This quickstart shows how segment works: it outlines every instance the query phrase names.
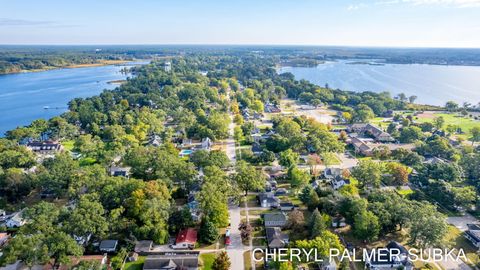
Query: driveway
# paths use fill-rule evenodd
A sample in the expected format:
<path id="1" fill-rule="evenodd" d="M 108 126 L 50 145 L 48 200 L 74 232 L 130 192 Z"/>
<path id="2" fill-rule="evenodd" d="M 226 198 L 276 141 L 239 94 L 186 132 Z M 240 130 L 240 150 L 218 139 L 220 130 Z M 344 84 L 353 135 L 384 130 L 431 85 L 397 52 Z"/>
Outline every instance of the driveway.
<path id="1" fill-rule="evenodd" d="M 467 229 L 467 224 L 476 223 L 478 223 L 478 220 L 470 214 L 466 213 L 466 214 L 462 216 L 448 217 L 447 220 L 448 223 L 455 226 L 456 227 L 460 230 L 462 231 L 466 231 Z"/>
<path id="2" fill-rule="evenodd" d="M 337 155 L 341 163 L 340 166 L 340 168 L 345 169 L 349 169 L 354 167 L 357 166 L 358 162 L 358 160 L 354 157 L 353 157 L 349 154 L 342 153 Z"/>
<path id="3" fill-rule="evenodd" d="M 226 250 L 230 258 L 231 264 L 231 270 L 244 270 L 244 260 L 243 258 L 244 248 L 238 226 L 241 222 L 240 207 L 233 207 L 229 210 L 231 222 L 231 232 L 230 236 L 231 240 L 231 245 L 227 246 Z"/>

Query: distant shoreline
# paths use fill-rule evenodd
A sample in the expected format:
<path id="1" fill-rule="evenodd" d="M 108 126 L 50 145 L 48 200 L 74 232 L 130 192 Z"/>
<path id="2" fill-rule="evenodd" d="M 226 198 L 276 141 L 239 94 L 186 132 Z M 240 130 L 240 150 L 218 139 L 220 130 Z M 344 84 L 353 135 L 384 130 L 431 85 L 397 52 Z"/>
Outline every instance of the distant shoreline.
<path id="1" fill-rule="evenodd" d="M 78 64 L 65 66 L 57 67 L 49 66 L 41 69 L 37 69 L 23 70 L 15 72 L 1 73 L 0 76 L 3 75 L 21 74 L 24 73 L 39 72 L 55 70 L 60 69 L 72 69 L 79 68 L 96 67 L 112 65 L 119 65 L 134 62 L 138 60 L 134 59 L 132 60 L 101 60 L 101 61 L 97 63 L 83 64 Z"/>
<path id="2" fill-rule="evenodd" d="M 121 85 L 127 82 L 127 80 L 112 80 L 114 81 L 109 81 L 106 83 L 110 84 Z"/>

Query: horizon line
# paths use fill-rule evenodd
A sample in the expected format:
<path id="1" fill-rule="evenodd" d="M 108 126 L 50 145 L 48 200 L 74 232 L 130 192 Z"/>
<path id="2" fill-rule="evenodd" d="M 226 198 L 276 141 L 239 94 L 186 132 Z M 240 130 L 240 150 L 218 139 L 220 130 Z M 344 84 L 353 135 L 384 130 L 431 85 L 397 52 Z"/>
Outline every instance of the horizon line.
<path id="1" fill-rule="evenodd" d="M 228 46 L 245 47 L 249 46 L 254 47 L 327 47 L 360 48 L 389 49 L 459 49 L 480 49 L 480 47 L 470 47 L 460 46 L 456 47 L 442 46 L 402 46 L 380 45 L 345 45 L 313 44 L 284 44 L 248 43 L 243 44 L 241 43 L 237 44 L 233 43 L 83 43 L 44 43 L 46 44 L 38 43 L 19 43 L 15 44 L 0 44 L 0 46 L 213 46 L 211 47 L 220 46 Z"/>

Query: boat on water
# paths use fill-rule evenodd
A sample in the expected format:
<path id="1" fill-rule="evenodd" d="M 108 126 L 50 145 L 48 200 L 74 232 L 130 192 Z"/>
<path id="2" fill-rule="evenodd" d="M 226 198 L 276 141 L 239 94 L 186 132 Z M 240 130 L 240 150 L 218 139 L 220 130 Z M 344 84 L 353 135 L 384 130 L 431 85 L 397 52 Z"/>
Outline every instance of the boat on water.
<path id="1" fill-rule="evenodd" d="M 44 106 L 43 109 L 50 109 L 50 106 Z"/>

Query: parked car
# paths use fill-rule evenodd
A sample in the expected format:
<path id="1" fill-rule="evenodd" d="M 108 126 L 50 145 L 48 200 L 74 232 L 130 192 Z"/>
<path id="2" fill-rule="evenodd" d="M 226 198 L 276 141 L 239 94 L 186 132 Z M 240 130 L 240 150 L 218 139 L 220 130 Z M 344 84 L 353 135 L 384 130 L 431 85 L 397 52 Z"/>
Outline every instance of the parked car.
<path id="1" fill-rule="evenodd" d="M 231 244 L 231 240 L 230 235 L 231 231 L 230 233 L 230 229 L 227 229 L 225 235 L 225 245 L 227 245 L 227 246 Z"/>
<path id="2" fill-rule="evenodd" d="M 227 246 L 231 244 L 231 240 L 229 236 L 226 236 L 225 239 L 225 245 Z"/>

